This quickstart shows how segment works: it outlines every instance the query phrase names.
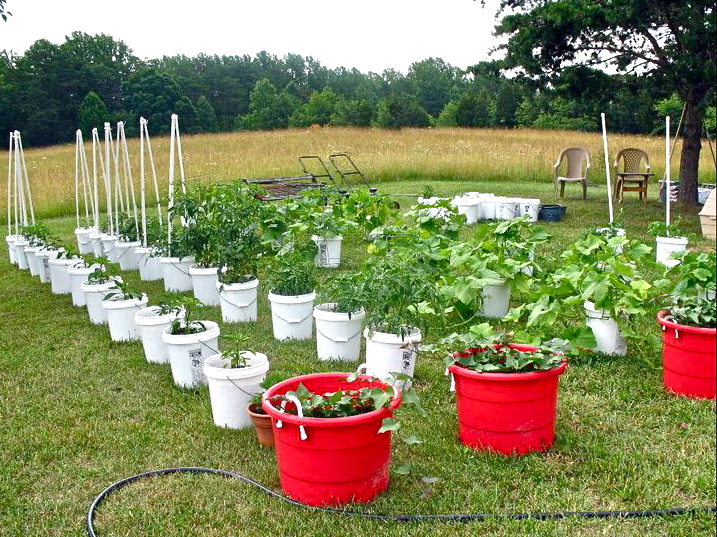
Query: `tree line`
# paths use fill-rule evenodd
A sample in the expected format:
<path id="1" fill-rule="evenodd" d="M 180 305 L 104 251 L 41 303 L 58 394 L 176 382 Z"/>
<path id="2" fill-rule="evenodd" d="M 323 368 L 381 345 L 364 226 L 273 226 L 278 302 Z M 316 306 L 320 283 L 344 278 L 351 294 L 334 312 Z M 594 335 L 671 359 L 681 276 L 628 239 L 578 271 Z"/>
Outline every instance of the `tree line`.
<path id="1" fill-rule="evenodd" d="M 125 121 L 128 136 L 138 131 L 139 117 L 146 117 L 151 134 L 168 134 L 171 113 L 179 114 L 182 132 L 193 133 L 333 125 L 392 128 L 441 126 L 599 130 L 599 114 L 604 111 L 611 131 L 631 133 L 652 133 L 664 127 L 663 114 L 679 117 L 682 106 L 679 98 L 652 77 L 627 74 L 612 75 L 584 66 L 571 66 L 547 84 L 522 76 L 508 76 L 501 61 L 482 62 L 462 70 L 434 57 L 412 63 L 406 74 L 390 69 L 379 74 L 344 68 L 328 69 L 313 58 L 289 53 L 281 59 L 265 51 L 253 56 L 176 56 L 140 61 L 124 43 L 109 36 L 75 32 L 58 45 L 39 39 L 21 56 L 5 51 L 0 55 L 0 133 L 19 129 L 28 145 L 47 145 L 72 142 L 79 127 L 87 140 L 95 126 L 102 133 L 104 121 Z"/>

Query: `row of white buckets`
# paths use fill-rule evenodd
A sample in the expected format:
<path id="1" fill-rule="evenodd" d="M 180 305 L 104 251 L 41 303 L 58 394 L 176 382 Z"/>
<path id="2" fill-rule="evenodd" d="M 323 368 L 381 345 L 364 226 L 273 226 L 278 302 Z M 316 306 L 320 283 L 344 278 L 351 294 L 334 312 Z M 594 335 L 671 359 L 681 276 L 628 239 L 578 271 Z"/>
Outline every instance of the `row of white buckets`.
<path id="1" fill-rule="evenodd" d="M 497 196 L 491 193 L 468 192 L 453 198 L 450 204 L 456 207 L 457 211 L 465 216 L 467 224 L 473 224 L 480 220 L 509 220 L 527 215 L 530 222 L 537 222 L 541 204 L 540 199 Z"/>

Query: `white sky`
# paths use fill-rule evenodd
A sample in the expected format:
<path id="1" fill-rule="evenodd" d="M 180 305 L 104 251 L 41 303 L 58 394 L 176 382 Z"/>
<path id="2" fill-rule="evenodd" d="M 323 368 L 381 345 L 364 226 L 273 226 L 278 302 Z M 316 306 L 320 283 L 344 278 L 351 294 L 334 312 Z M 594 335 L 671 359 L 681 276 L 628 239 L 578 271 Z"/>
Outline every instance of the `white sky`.
<path id="1" fill-rule="evenodd" d="M 492 35 L 498 0 L 488 0 L 482 9 L 480 0 L 365 0 L 350 2 L 342 0 L 207 0 L 190 2 L 185 0 L 6 0 L 5 9 L 13 14 L 6 23 L 0 22 L 0 49 L 22 54 L 39 38 L 59 45 L 74 31 L 81 31 L 90 35 L 105 34 L 125 43 L 141 59 L 150 59 L 179 54 L 194 57 L 200 53 L 223 55 L 254 55 L 264 50 L 280 58 L 289 52 L 312 57 L 328 68 L 344 67 L 379 73 L 388 68 L 406 73 L 411 63 L 431 57 L 441 58 L 455 67 L 463 68 L 489 58 L 488 51 L 498 43 Z"/>

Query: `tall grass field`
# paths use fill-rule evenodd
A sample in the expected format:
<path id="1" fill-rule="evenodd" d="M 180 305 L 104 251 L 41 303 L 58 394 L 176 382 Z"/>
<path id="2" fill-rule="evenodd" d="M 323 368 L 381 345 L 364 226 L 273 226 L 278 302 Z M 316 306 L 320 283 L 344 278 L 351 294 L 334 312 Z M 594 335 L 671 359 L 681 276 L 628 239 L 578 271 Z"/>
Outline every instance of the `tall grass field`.
<path id="1" fill-rule="evenodd" d="M 715 505 L 716 445 L 715 402 L 672 396 L 662 386 L 660 332 L 655 309 L 639 321 L 637 341 L 630 341 L 627 355 L 621 357 L 587 353 L 572 361 L 560 381 L 555 444 L 545 452 L 516 457 L 474 451 L 458 443 L 455 402 L 441 357 L 419 354 L 414 382 L 428 416 L 401 407 L 397 413 L 403 425 L 393 438 L 390 488 L 367 505 L 350 505 L 334 514 L 286 503 L 243 481 L 214 475 L 178 474 L 146 478 L 115 491 L 98 508 L 93 526 L 101 537 L 331 536 L 352 535 L 464 537 L 473 536 L 517 537 L 548 536 L 706 537 L 715 535 L 715 513 L 704 509 Z M 274 491 L 280 491 L 274 452 L 259 447 L 253 429 L 229 430 L 213 425 L 207 388 L 191 390 L 176 388 L 168 365 L 147 363 L 140 342 L 112 343 L 106 326 L 91 325 L 85 308 L 72 306 L 71 296 L 52 294 L 50 285 L 11 264 L 4 246 L 0 255 L 0 536 L 84 536 L 89 505 L 106 487 L 128 476 L 159 468 L 198 466 L 235 471 Z M 474 190 L 553 201 L 552 165 L 563 146 L 587 146 L 592 158 L 587 201 L 577 185 L 566 186 L 564 220 L 542 224 L 553 237 L 536 252 L 544 265 L 555 266 L 559 254 L 587 228 L 607 223 L 608 215 L 602 140 L 598 134 L 520 130 L 486 131 L 451 129 L 384 131 L 330 128 L 181 137 L 187 183 L 299 174 L 298 156 L 347 152 L 380 192 L 394 193 L 405 210 L 427 184 L 441 197 Z M 75 146 L 24 149 L 37 218 L 68 242 L 75 239 Z M 243 332 L 250 338 L 246 347 L 269 356 L 271 374 L 280 378 L 320 371 L 352 370 L 358 363 L 322 362 L 316 356 L 315 341 L 274 341 L 266 289 L 260 287 L 258 322 L 240 326 L 223 324 L 219 307 L 203 307 L 199 317 L 218 322 L 223 333 Z M 631 237 L 655 245 L 646 232 L 647 224 L 664 216 L 655 178 L 645 204 L 632 192 L 613 209 Z M 648 151 L 656 179 L 664 174 L 664 139 L 613 135 L 608 139 L 612 156 L 622 147 L 639 147 Z M 510 514 L 657 510 L 683 507 L 696 510 L 687 514 L 635 517 L 511 518 Z M 358 270 L 366 254 L 366 244 L 356 236 L 345 237 L 341 270 Z M 382 519 L 376 515 L 486 513 L 484 520 L 445 518 L 404 521 Z M 170 139 L 152 139 L 158 177 L 166 190 Z M 124 271 L 123 278 L 158 303 L 164 295 L 163 282 L 141 282 L 137 271 Z M 698 215 L 680 212 L 695 248 L 714 249 L 714 242 L 701 238 Z M 704 148 L 700 182 L 715 182 L 708 147 Z M 138 184 L 138 141 L 130 140 L 134 182 Z M 416 434 L 422 443 L 408 444 L 400 439 Z M 677 177 L 679 142 L 671 174 Z M 0 204 L 8 199 L 4 184 Z M 410 464 L 410 472 L 396 471 Z"/>

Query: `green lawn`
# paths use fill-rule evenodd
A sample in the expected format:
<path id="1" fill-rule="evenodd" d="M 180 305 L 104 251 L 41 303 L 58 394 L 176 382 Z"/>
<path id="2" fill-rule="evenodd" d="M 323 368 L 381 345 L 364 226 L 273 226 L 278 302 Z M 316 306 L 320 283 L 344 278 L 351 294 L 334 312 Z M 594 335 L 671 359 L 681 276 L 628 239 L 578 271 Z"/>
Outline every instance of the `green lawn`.
<path id="1" fill-rule="evenodd" d="M 95 496 L 114 481 L 146 470 L 179 466 L 200 466 L 227 469 L 249 477 L 274 490 L 279 490 L 274 454 L 257 446 L 253 430 L 225 430 L 213 426 L 207 391 L 175 388 L 168 365 L 147 364 L 140 343 L 112 343 L 106 327 L 91 326 L 85 308 L 72 307 L 70 295 L 52 295 L 49 285 L 10 264 L 4 247 L 0 256 L 0 404 L 2 460 L 0 467 L 0 536 L 84 536 L 86 511 Z M 627 357 L 584 356 L 572 363 L 561 379 L 555 445 L 547 452 L 515 458 L 472 451 L 457 443 L 455 406 L 441 359 L 419 355 L 416 382 L 429 417 L 421 418 L 411 411 L 400 412 L 405 430 L 422 438 L 423 443 L 410 446 L 395 438 L 392 455 L 393 468 L 411 462 L 409 475 L 392 475 L 390 489 L 368 505 L 349 507 L 359 512 L 400 514 L 485 513 L 656 509 L 678 507 L 707 507 L 715 504 L 715 403 L 667 395 L 661 385 L 659 327 L 652 315 L 644 320 L 644 339 L 631 343 Z M 98 510 L 95 526 L 101 536 L 351 535 L 522 536 L 703 536 L 714 535 L 715 514 L 619 519 L 510 520 L 499 516 L 475 522 L 435 521 L 397 522 L 321 513 L 283 503 L 242 482 L 211 475 L 173 475 L 146 479 L 115 492 Z M 271 372 L 283 377 L 355 366 L 317 361 L 314 342 L 274 342 L 265 288 L 260 292 L 259 322 L 243 329 L 250 335 L 252 348 L 270 356 Z M 567 219 L 545 225 L 553 237 L 540 254 L 548 263 L 586 228 L 606 222 L 608 212 L 603 187 L 590 187 L 588 201 L 579 200 L 577 186 L 567 199 Z M 434 184 L 438 196 L 469 189 L 552 199 L 552 185 L 440 182 Z M 631 237 L 651 241 L 645 232 L 646 224 L 663 216 L 660 203 L 642 204 L 631 198 L 623 204 L 620 218 Z M 154 304 L 164 292 L 162 282 L 141 282 L 136 271 L 122 275 L 148 294 Z M 364 246 L 345 240 L 345 266 L 358 267 Z M 75 218 L 46 220 L 51 229 L 70 240 Z M 382 191 L 420 193 L 420 183 L 379 184 Z M 237 331 L 237 326 L 222 325 L 219 308 L 206 308 L 201 317 L 219 322 L 224 331 Z M 695 214 L 684 217 L 691 231 L 700 231 Z M 695 240 L 699 247 L 715 247 L 705 240 Z"/>

